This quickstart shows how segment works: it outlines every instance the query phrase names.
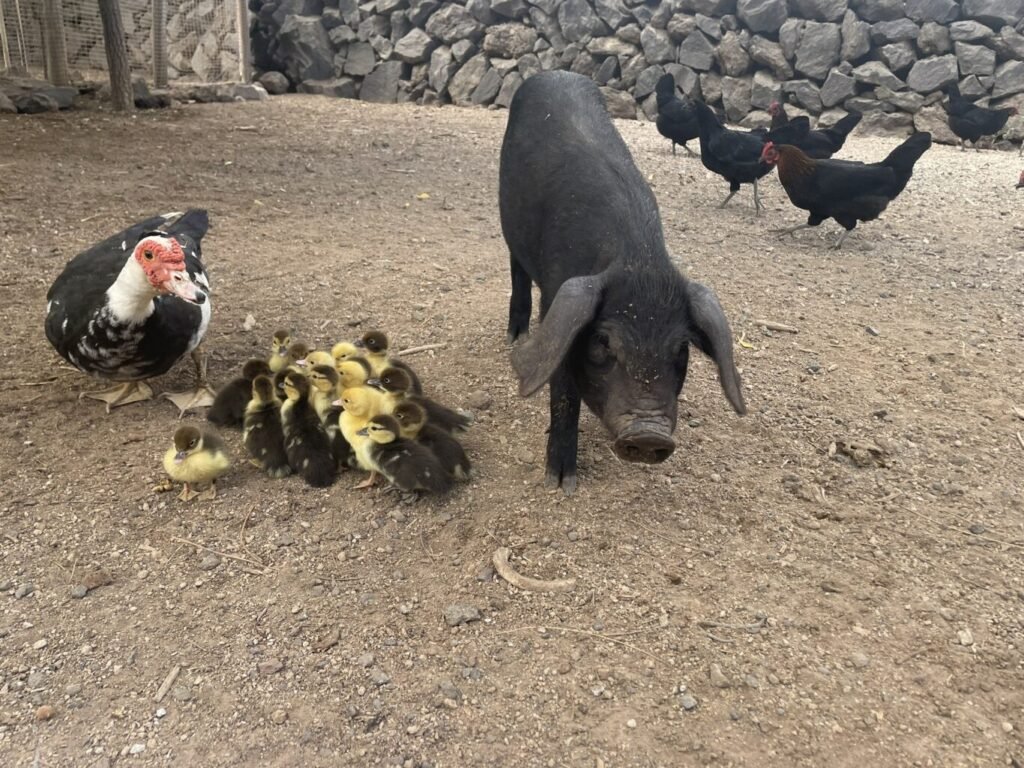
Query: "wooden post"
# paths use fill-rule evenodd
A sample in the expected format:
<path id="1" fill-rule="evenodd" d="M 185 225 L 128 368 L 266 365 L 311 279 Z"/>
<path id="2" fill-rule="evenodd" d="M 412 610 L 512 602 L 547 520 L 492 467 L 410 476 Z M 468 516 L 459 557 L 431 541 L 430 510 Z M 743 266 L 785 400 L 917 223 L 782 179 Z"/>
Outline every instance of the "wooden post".
<path id="1" fill-rule="evenodd" d="M 241 82 L 246 83 L 250 82 L 252 77 L 251 64 L 251 55 L 249 29 L 249 12 L 246 0 L 236 0 L 237 6 L 237 23 L 239 58 L 239 73 Z"/>
<path id="2" fill-rule="evenodd" d="M 4 70 L 9 70 L 11 67 L 9 46 L 9 42 L 6 29 L 6 22 L 4 16 L 3 5 L 2 0 L 0 0 L 0 54 L 2 54 L 2 61 Z"/>
<path id="3" fill-rule="evenodd" d="M 18 33 L 18 44 L 23 73 L 27 73 L 29 64 L 27 54 L 27 47 L 25 41 L 25 37 L 22 13 L 19 0 L 14 0 L 15 14 L 17 19 Z"/>
<path id="4" fill-rule="evenodd" d="M 109 71 L 113 108 L 117 111 L 134 112 L 134 101 L 128 52 L 120 9 L 119 0 L 98 0 L 104 36 L 104 42 Z"/>
<path id="5" fill-rule="evenodd" d="M 47 76 L 50 82 L 58 86 L 67 86 L 71 84 L 67 58 L 67 51 L 62 10 L 61 0 L 43 0 L 42 9 L 42 22 L 45 45 L 44 49 L 45 53 Z"/>
<path id="6" fill-rule="evenodd" d="M 155 88 L 163 89 L 168 87 L 168 55 L 166 30 L 167 12 L 166 0 L 152 0 L 152 35 L 151 40 L 152 48 L 153 78 Z"/>

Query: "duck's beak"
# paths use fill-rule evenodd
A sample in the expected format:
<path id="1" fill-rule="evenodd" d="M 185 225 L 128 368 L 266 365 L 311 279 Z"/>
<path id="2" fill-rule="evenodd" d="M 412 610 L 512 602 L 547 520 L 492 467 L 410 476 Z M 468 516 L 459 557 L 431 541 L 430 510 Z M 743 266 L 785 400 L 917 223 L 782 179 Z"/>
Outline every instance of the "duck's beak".
<path id="1" fill-rule="evenodd" d="M 206 292 L 193 281 L 185 270 L 174 270 L 161 286 L 168 293 L 194 304 L 200 305 L 206 302 L 207 296 Z"/>
<path id="2" fill-rule="evenodd" d="M 381 391 L 385 391 L 379 378 L 371 378 L 366 380 L 366 385 L 372 387 Z"/>

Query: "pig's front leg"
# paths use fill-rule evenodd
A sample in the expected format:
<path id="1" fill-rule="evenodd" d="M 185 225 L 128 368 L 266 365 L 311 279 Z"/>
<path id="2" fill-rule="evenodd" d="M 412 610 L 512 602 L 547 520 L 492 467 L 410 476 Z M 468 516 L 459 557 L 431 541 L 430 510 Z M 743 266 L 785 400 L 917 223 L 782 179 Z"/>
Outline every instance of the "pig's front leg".
<path id="1" fill-rule="evenodd" d="M 577 485 L 577 460 L 578 428 L 581 400 L 580 395 L 566 365 L 562 364 L 556 370 L 550 381 L 550 421 L 547 447 L 546 484 L 552 488 L 561 487 L 565 495 L 573 495 Z"/>

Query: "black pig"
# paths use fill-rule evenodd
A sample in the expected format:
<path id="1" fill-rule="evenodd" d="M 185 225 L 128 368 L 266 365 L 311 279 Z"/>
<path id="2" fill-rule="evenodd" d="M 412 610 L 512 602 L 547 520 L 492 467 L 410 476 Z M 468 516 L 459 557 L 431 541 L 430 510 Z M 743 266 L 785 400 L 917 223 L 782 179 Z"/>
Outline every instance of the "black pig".
<path id="1" fill-rule="evenodd" d="M 724 394 L 737 413 L 746 413 L 740 378 L 734 363 L 731 330 L 713 291 L 684 277 L 672 266 L 665 246 L 657 202 L 608 116 L 598 86 L 584 76 L 551 70 L 532 77 L 521 86 L 512 101 L 500 159 L 500 212 L 503 233 L 510 251 L 512 287 L 508 333 L 511 342 L 528 332 L 531 312 L 531 280 L 541 288 L 541 321 L 534 334 L 513 350 L 512 359 L 523 396 L 529 396 L 550 381 L 550 423 L 546 462 L 548 483 L 571 495 L 576 486 L 578 424 L 581 398 L 614 436 L 614 453 L 628 462 L 661 463 L 673 453 L 678 397 L 686 375 L 690 343 L 715 360 Z"/>

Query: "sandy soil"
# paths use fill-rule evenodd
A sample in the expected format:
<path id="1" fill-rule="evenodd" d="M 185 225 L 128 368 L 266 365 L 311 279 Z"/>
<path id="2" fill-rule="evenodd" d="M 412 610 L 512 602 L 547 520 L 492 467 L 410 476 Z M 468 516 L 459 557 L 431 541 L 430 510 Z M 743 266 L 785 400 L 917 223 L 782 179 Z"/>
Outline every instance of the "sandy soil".
<path id="1" fill-rule="evenodd" d="M 708 360 L 695 360 L 684 392 L 676 455 L 656 468 L 620 464 L 595 418 L 583 418 L 580 491 L 571 500 L 542 486 L 546 398 L 518 398 L 504 341 L 509 278 L 497 214 L 497 167 L 506 112 L 378 106 L 295 95 L 257 104 L 195 106 L 123 119 L 88 111 L 0 121 L 0 325 L 3 329 L 0 452 L 0 753 L 8 766 L 375 766 L 1019 766 L 1024 760 L 1024 423 L 1012 410 L 1024 406 L 1024 193 L 1013 190 L 1022 163 L 1014 154 L 933 148 L 883 220 L 859 228 L 840 253 L 825 249 L 835 224 L 780 242 L 768 230 L 802 221 L 773 176 L 762 186 L 768 214 L 755 219 L 749 189 L 720 212 L 726 186 L 692 158 L 673 157 L 651 124 L 619 124 L 659 197 L 670 247 L 688 273 L 716 288 L 733 325 L 751 413 L 741 420 L 728 409 Z M 352 474 L 326 492 L 262 477 L 240 459 L 214 502 L 186 504 L 151 492 L 176 421 L 166 400 L 126 407 L 108 416 L 76 393 L 95 384 L 60 363 L 41 332 L 45 290 L 73 253 L 135 219 L 188 205 L 209 207 L 214 226 L 204 246 L 215 289 L 210 374 L 222 383 L 283 324 L 316 344 L 383 327 L 400 347 L 445 342 L 446 348 L 410 358 L 439 400 L 476 407 L 478 422 L 466 439 L 478 477 L 447 499 L 403 506 L 390 496 L 351 491 Z M 513 545 L 515 566 L 530 577 L 578 579 L 569 594 L 525 593 L 490 577 L 492 552 Z M 896 141 L 853 137 L 841 156 L 879 160 Z M 443 614 L 452 604 L 477 608 L 482 620 L 451 628 Z M 191 380 L 184 363 L 155 385 L 180 390 Z M 764 332 L 761 318 L 797 327 L 797 334 Z M 161 702 L 154 699 L 170 671 L 181 669 Z"/>

